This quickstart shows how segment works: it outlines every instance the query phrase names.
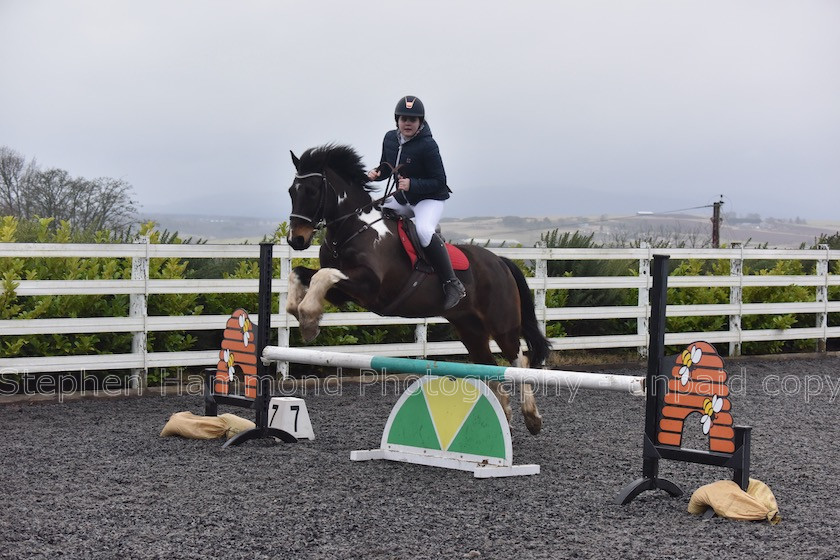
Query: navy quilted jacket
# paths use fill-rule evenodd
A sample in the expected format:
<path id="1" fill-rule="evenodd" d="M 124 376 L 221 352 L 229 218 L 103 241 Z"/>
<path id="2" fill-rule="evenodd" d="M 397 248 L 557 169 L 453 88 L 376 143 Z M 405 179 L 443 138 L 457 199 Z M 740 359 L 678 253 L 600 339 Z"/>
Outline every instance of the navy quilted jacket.
<path id="1" fill-rule="evenodd" d="M 427 121 L 415 136 L 400 146 L 398 130 L 394 129 L 387 132 L 384 136 L 381 160 L 395 166 L 403 164 L 398 173 L 402 176 L 410 179 L 410 191 L 398 191 L 395 197 L 400 202 L 414 204 L 425 199 L 445 200 L 449 198 L 449 190 L 446 183 L 446 176 L 438 145 L 433 138 Z M 380 174 L 379 181 L 386 179 L 391 175 L 391 169 L 383 163 L 379 167 Z"/>

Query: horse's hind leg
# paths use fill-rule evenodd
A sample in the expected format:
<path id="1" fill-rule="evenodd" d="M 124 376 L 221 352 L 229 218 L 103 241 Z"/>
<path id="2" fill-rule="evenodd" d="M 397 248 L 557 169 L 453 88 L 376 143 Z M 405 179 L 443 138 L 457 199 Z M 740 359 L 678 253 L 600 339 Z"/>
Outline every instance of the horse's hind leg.
<path id="1" fill-rule="evenodd" d="M 536 435 L 541 431 L 542 423 L 542 417 L 537 407 L 532 383 L 523 383 L 520 385 L 521 395 L 521 408 L 525 422 L 527 428 L 531 434 Z M 514 367 L 528 368 L 528 359 L 520 352 L 519 356 L 513 363 Z"/>
<path id="2" fill-rule="evenodd" d="M 512 408 L 510 402 L 510 394 L 503 384 L 497 381 L 492 381 L 487 381 L 488 386 L 494 394 L 502 407 L 509 425 L 510 427 L 512 420 Z"/>
<path id="3" fill-rule="evenodd" d="M 524 419 L 527 428 L 531 434 L 536 435 L 541 431 L 542 423 L 542 417 L 538 410 L 534 394 L 533 385 L 530 383 L 520 383 L 521 399 L 521 409 Z M 510 362 L 513 367 L 526 368 L 529 366 L 528 358 L 522 353 L 518 334 L 508 333 L 508 334 L 494 338 L 502 350 L 503 354 Z"/>
<path id="4" fill-rule="evenodd" d="M 469 317 L 450 321 L 468 351 L 470 361 L 477 364 L 497 365 L 489 345 L 490 337 L 483 324 L 477 317 Z M 510 425 L 512 417 L 512 412 L 509 393 L 502 383 L 490 380 L 486 383 L 496 397 L 504 411 Z"/>

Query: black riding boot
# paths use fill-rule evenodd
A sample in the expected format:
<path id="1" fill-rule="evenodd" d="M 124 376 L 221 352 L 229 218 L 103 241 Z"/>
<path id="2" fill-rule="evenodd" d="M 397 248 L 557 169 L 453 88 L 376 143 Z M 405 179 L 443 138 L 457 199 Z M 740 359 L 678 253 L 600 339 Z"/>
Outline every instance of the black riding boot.
<path id="1" fill-rule="evenodd" d="M 459 279 L 455 275 L 447 250 L 443 241 L 437 233 L 432 236 L 430 244 L 424 248 L 424 251 L 436 273 L 437 273 L 441 280 L 444 292 L 444 309 L 447 310 L 455 306 L 466 294 L 465 288 Z"/>

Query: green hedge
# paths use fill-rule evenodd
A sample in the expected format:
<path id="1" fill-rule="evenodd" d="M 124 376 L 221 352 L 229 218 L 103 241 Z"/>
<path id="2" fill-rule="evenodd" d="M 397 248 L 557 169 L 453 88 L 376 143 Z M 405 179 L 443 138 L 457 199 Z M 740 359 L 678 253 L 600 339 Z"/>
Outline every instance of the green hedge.
<path id="1" fill-rule="evenodd" d="M 27 319 L 69 317 L 126 317 L 129 312 L 129 297 L 125 295 L 105 296 L 18 296 L 15 291 L 19 280 L 127 279 L 131 277 L 131 258 L 0 258 L 2 289 L 0 293 L 0 319 Z M 35 356 L 125 353 L 130 351 L 131 335 L 127 333 L 99 333 L 91 334 L 4 336 L 0 342 L 0 356 L 5 358 Z M 86 243 L 123 243 L 131 240 L 129 235 L 112 231 L 76 232 L 65 222 L 57 224 L 50 218 L 22 221 L 4 216 L 0 225 L 0 242 Z M 164 294 L 149 296 L 148 311 L 151 316 L 224 315 L 239 307 L 256 311 L 258 294 Z M 259 278 L 258 259 L 157 259 L 150 259 L 150 279 L 202 278 Z M 413 325 L 384 327 L 347 326 L 324 328 L 317 342 L 322 345 L 397 343 L 413 340 Z M 546 296 L 547 307 L 637 305 L 638 292 L 633 289 L 583 290 L 549 290 Z M 638 261 L 550 261 L 547 268 L 550 276 L 625 276 L 638 273 Z M 636 333 L 636 320 L 616 320 L 593 321 L 551 321 L 547 326 L 548 337 L 630 334 Z M 177 351 L 212 349 L 218 347 L 221 330 L 217 331 L 149 333 L 149 351 Z M 743 303 L 761 302 L 814 301 L 814 288 L 789 286 L 785 287 L 748 287 L 743 290 Z M 685 305 L 729 303 L 729 288 L 670 288 L 669 304 Z M 814 326 L 814 315 L 743 316 L 742 327 L 746 330 Z M 813 273 L 813 263 L 785 260 L 773 262 L 744 262 L 745 274 L 769 275 L 774 274 L 793 275 Z M 670 275 L 729 275 L 729 260 L 672 260 Z M 727 330 L 727 317 L 668 317 L 668 332 L 703 332 Z M 594 242 L 591 235 L 560 233 L 555 230 L 544 234 L 541 245 L 549 247 L 604 247 Z M 744 343 L 743 353 L 769 353 L 814 347 L 815 341 Z M 138 235 L 148 236 L 152 243 L 180 244 L 194 241 L 181 239 L 177 233 L 161 232 L 150 222 L 141 226 Z M 433 325 L 429 330 L 429 340 L 452 340 L 453 335 L 448 325 Z M 287 225 L 283 222 L 269 239 L 275 241 L 286 236 Z M 296 259 L 294 263 L 317 268 L 317 259 Z M 829 289 L 831 300 L 840 297 L 840 286 Z M 520 266 L 527 275 L 533 275 L 533 267 L 519 261 Z M 296 330 L 292 332 L 292 345 L 302 345 Z M 840 263 L 834 263 L 833 272 L 840 273 Z M 839 319 L 832 314 L 830 324 L 837 324 Z"/>

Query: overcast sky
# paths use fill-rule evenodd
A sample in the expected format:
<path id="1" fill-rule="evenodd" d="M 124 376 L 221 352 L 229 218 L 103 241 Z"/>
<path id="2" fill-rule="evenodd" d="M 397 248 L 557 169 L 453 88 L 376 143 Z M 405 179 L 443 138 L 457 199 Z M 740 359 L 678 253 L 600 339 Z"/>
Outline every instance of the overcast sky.
<path id="1" fill-rule="evenodd" d="M 632 214 L 638 211 L 665 211 L 710 204 L 724 194 L 724 211 L 780 217 L 838 218 L 840 195 L 840 0 L 687 0 L 395 1 L 0 0 L 0 142 L 45 167 L 62 167 L 75 176 L 123 178 L 132 185 L 143 208 L 150 211 L 233 214 L 287 219 L 289 208 L 287 189 L 294 173 L 288 153 L 331 142 L 354 145 L 370 168 L 378 163 L 383 133 L 394 125 L 393 109 L 400 95 L 419 95 L 441 150 L 453 193 L 446 216 Z"/>

